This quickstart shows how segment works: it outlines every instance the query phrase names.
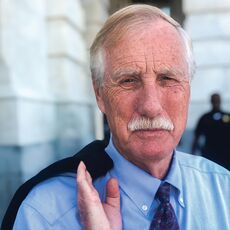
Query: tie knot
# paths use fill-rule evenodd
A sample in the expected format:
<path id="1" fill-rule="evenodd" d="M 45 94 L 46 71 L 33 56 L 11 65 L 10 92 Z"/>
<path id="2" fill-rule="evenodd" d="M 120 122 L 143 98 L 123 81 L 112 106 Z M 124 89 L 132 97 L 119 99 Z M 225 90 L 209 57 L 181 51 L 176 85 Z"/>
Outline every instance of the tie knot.
<path id="1" fill-rule="evenodd" d="M 162 203 L 168 203 L 170 200 L 170 184 L 165 182 L 166 183 L 161 184 L 157 191 L 156 195 L 155 197 Z"/>

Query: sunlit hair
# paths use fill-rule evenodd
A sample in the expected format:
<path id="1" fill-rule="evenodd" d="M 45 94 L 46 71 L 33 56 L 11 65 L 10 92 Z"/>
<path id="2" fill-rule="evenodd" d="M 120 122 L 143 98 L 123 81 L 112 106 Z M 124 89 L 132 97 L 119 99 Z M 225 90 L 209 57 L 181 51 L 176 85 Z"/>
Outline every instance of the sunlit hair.
<path id="1" fill-rule="evenodd" d="M 101 29 L 98 33 L 90 49 L 90 64 L 92 79 L 100 86 L 102 82 L 104 76 L 105 68 L 105 62 L 104 60 L 105 56 L 106 48 L 110 48 L 116 45 L 123 37 L 129 31 L 134 31 L 134 30 L 151 23 L 159 19 L 165 20 L 177 29 L 182 38 L 184 42 L 186 55 L 186 60 L 188 65 L 189 71 L 189 80 L 191 80 L 193 75 L 195 71 L 195 64 L 193 56 L 191 41 L 187 34 L 180 25 L 180 24 L 159 9 L 153 6 L 142 4 L 134 4 L 121 9 L 110 16 Z"/>
<path id="2" fill-rule="evenodd" d="M 171 120 L 167 119 L 163 117 L 156 117 L 151 119 L 151 118 L 142 117 L 138 117 L 131 120 L 128 124 L 128 128 L 130 131 L 143 130 L 164 129 L 162 130 L 172 131 L 174 128 L 174 126 Z"/>

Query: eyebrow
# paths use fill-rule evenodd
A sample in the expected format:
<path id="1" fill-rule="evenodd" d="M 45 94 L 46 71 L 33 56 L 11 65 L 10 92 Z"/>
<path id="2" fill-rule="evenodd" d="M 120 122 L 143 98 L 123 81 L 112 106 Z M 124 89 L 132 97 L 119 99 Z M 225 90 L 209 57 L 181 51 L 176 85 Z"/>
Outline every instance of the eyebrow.
<path id="1" fill-rule="evenodd" d="M 118 68 L 113 74 L 112 76 L 113 80 L 116 80 L 123 76 L 133 76 L 131 75 L 137 76 L 141 74 L 141 70 L 136 69 L 132 68 Z M 156 75 L 159 74 L 168 74 L 182 77 L 186 75 L 185 74 L 182 70 L 174 68 L 169 68 L 165 66 L 157 70 L 153 70 L 153 71 Z"/>
<path id="2" fill-rule="evenodd" d="M 140 73 L 141 72 L 132 68 L 128 69 L 130 68 L 122 69 L 123 68 L 116 70 L 113 74 L 113 76 L 112 76 L 114 80 L 118 79 L 123 76 L 125 75 L 129 76 L 134 75 L 139 75 Z"/>
<path id="3" fill-rule="evenodd" d="M 164 67 L 158 70 L 159 71 L 154 71 L 155 73 L 162 74 L 172 74 L 177 76 L 180 75 L 178 76 L 183 76 L 186 74 L 181 70 L 173 68 Z"/>

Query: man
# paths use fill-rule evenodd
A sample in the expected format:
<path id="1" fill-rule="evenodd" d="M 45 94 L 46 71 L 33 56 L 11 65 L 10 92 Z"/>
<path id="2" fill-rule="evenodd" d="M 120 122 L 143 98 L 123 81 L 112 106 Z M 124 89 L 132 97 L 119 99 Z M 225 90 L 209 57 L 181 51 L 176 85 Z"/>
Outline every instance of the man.
<path id="1" fill-rule="evenodd" d="M 91 48 L 91 67 L 93 84 L 98 105 L 101 111 L 106 114 L 111 132 L 111 139 L 107 146 L 100 142 L 94 142 L 85 148 L 73 158 L 57 163 L 41 173 L 27 184 L 18 192 L 19 198 L 26 195 L 30 186 L 40 181 L 24 199 L 17 213 L 16 220 L 12 221 L 10 211 L 14 213 L 18 203 L 16 198 L 11 205 L 5 218 L 5 222 L 14 223 L 14 229 L 49 229 L 74 229 L 99 230 L 122 229 L 129 230 L 142 229 L 230 229 L 229 191 L 230 183 L 230 173 L 222 167 L 203 158 L 178 152 L 175 149 L 185 128 L 190 94 L 190 83 L 194 70 L 194 66 L 190 43 L 186 34 L 179 24 L 156 8 L 148 5 L 133 5 L 120 10 L 109 18 L 97 36 Z M 75 185 L 75 174 L 69 172 L 76 166 L 74 161 L 82 160 L 78 167 L 77 178 L 77 185 Z M 52 178 L 46 179 L 47 172 L 51 173 Z"/>
<path id="2" fill-rule="evenodd" d="M 192 146 L 192 153 L 194 154 L 198 148 L 203 156 L 221 165 L 230 170 L 230 143 L 229 139 L 230 133 L 230 114 L 225 112 L 221 110 L 221 96 L 217 93 L 211 94 L 210 102 L 213 108 L 209 112 L 202 115 L 198 122 L 197 126 L 195 130 L 195 134 Z M 201 137 L 204 137 L 205 140 L 201 144 L 200 141 Z"/>

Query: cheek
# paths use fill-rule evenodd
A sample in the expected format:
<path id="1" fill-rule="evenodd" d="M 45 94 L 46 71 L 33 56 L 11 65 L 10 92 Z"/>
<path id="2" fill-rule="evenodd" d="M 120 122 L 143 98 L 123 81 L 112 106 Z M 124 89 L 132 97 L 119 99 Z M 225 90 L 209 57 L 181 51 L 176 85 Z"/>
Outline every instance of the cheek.
<path id="1" fill-rule="evenodd" d="M 135 99 L 135 93 L 132 91 L 126 90 L 120 87 L 116 86 L 112 87 L 107 86 L 103 96 L 104 100 L 106 104 L 111 109 L 116 111 L 120 109 L 122 110 L 125 108 L 127 108 L 133 106 Z M 109 85 L 111 85 L 110 83 Z"/>
<path id="2" fill-rule="evenodd" d="M 169 114 L 172 119 L 173 120 L 182 124 L 183 123 L 186 121 L 187 117 L 188 108 L 189 100 L 189 88 L 185 87 L 187 88 L 175 88 L 170 92 L 167 93 L 167 106 Z"/>
<path id="3" fill-rule="evenodd" d="M 128 123 L 131 118 L 133 113 L 135 109 L 135 100 L 133 96 L 133 95 L 127 93 L 119 89 L 120 90 L 109 90 L 104 96 L 105 112 L 111 124 L 109 125 L 112 125 L 112 123 Z"/>

